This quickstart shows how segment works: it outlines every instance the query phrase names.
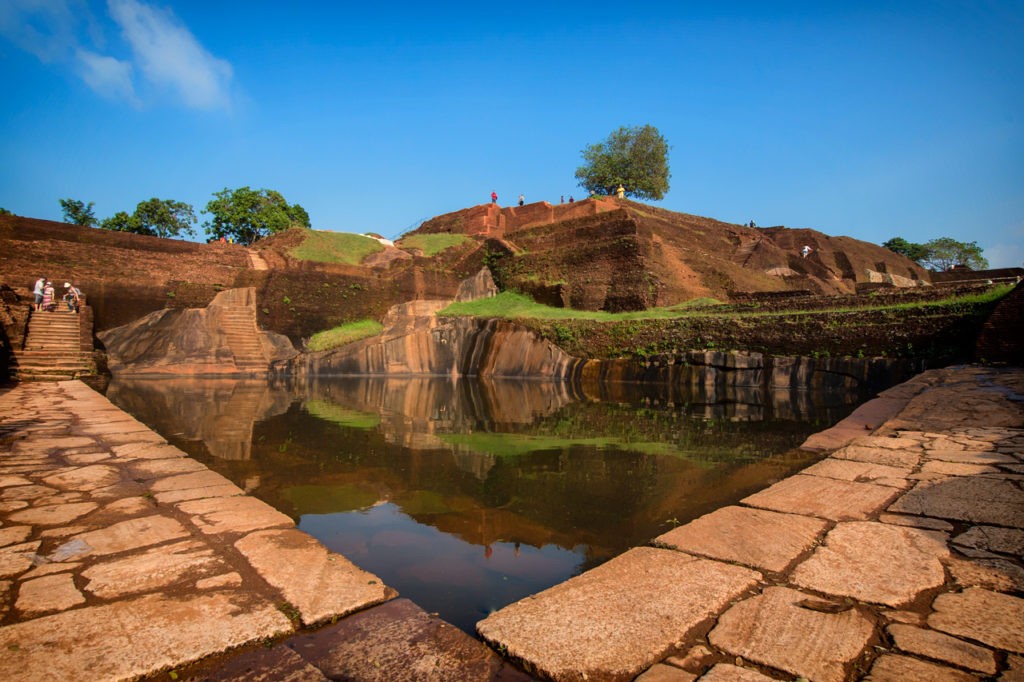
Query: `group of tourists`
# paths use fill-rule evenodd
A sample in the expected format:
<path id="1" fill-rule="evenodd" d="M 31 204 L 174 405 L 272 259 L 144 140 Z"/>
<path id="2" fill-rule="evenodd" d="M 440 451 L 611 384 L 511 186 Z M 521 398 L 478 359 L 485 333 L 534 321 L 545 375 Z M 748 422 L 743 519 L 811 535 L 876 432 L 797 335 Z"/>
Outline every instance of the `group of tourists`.
<path id="1" fill-rule="evenodd" d="M 54 312 L 57 308 L 56 291 L 51 281 L 44 276 L 40 276 L 36 281 L 33 289 L 35 310 Z M 69 312 L 79 313 L 83 294 L 80 289 L 69 282 L 65 282 L 63 286 L 63 293 L 62 298 L 67 306 Z"/>
<path id="2" fill-rule="evenodd" d="M 615 192 L 617 198 L 624 199 L 625 195 L 625 189 L 620 183 Z M 498 198 L 496 191 L 492 190 L 490 197 L 492 204 L 497 204 Z M 525 200 L 525 196 L 521 193 L 518 198 L 518 205 L 523 207 Z M 594 190 L 590 190 L 590 198 L 595 198 L 596 194 Z M 565 196 L 561 194 L 559 203 L 565 203 Z M 569 199 L 569 203 L 575 203 L 574 197 L 570 195 Z M 754 226 L 752 222 L 750 226 Z"/>

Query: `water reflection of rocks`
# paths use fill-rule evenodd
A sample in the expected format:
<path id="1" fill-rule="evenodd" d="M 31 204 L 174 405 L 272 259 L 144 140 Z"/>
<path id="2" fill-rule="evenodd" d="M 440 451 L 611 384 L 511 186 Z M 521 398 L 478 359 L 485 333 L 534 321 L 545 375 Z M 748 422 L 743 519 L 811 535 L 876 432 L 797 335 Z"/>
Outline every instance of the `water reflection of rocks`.
<path id="1" fill-rule="evenodd" d="M 420 377 L 320 378 L 296 386 L 244 380 L 114 379 L 107 396 L 210 467 L 299 521 L 299 526 L 428 609 L 468 631 L 492 609 L 548 587 L 700 515 L 736 501 L 812 462 L 815 456 L 795 449 L 808 435 L 836 421 L 853 408 L 830 392 L 770 392 L 760 388 L 728 388 L 707 381 L 686 390 L 678 385 L 606 383 L 590 388 L 542 381 L 429 379 Z"/>
<path id="2" fill-rule="evenodd" d="M 285 391 L 273 389 L 263 379 L 178 378 L 142 379 L 114 378 L 106 390 L 107 397 L 118 406 L 137 417 L 166 438 L 202 442 L 211 456 L 227 460 L 247 460 L 251 456 L 254 424 L 258 421 L 286 411 L 292 402 L 292 396 Z"/>
<path id="3" fill-rule="evenodd" d="M 360 378 L 314 378 L 298 388 L 252 380 L 188 379 L 115 380 L 107 391 L 110 399 L 198 457 L 213 456 L 210 465 L 293 516 L 350 511 L 389 501 L 420 521 L 483 546 L 500 540 L 609 550 L 609 534 L 640 543 L 653 535 L 661 524 L 712 509 L 720 503 L 723 489 L 731 499 L 806 462 L 806 457 L 789 451 L 809 433 L 846 415 L 851 406 L 831 404 L 826 394 L 702 383 L 687 394 L 675 385 L 609 383 L 587 390 L 559 382 L 500 380 L 458 380 L 416 377 L 364 377 Z"/>

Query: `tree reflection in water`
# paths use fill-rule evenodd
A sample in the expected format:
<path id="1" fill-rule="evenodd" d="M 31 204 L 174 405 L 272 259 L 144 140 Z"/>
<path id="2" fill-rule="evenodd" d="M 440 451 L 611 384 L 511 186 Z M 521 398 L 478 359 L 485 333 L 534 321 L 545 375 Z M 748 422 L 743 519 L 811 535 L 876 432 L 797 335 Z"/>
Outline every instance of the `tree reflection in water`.
<path id="1" fill-rule="evenodd" d="M 693 518 L 735 501 L 809 464 L 815 456 L 795 449 L 807 436 L 834 423 L 855 408 L 858 396 L 817 394 L 801 391 L 766 392 L 759 388 L 683 392 L 678 386 L 603 384 L 596 398 L 562 382 L 366 377 L 318 379 L 300 388 L 239 379 L 114 379 L 106 393 L 112 401 L 239 486 L 295 518 L 300 527 L 430 611 L 472 634 L 476 622 L 493 610 L 562 581 Z"/>

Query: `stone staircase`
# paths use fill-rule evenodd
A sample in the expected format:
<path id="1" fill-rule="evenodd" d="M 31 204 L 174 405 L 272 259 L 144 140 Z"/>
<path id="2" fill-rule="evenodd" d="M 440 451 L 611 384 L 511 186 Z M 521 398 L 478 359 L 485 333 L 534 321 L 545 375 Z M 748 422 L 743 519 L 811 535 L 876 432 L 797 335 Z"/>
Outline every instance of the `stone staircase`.
<path id="1" fill-rule="evenodd" d="M 238 370 L 242 372 L 260 373 L 266 372 L 268 364 L 268 358 L 260 339 L 260 334 L 255 321 L 254 311 L 248 306 L 233 305 L 221 307 L 218 318 L 223 332 L 234 355 L 234 361 Z"/>
<path id="2" fill-rule="evenodd" d="M 69 312 L 62 305 L 54 312 L 32 311 L 29 318 L 27 331 L 23 349 L 14 349 L 11 370 L 12 378 L 19 381 L 64 380 L 97 373 L 92 353 L 92 309 L 83 305 L 80 313 Z"/>

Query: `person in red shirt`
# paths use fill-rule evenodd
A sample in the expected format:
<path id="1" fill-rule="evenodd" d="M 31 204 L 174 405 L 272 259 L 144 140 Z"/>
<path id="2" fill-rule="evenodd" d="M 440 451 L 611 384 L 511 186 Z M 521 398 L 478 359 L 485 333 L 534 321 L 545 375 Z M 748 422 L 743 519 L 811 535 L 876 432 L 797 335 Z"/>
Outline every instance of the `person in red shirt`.
<path id="1" fill-rule="evenodd" d="M 491 196 L 491 200 L 492 204 L 496 204 L 498 196 L 495 191 L 492 191 Z"/>

